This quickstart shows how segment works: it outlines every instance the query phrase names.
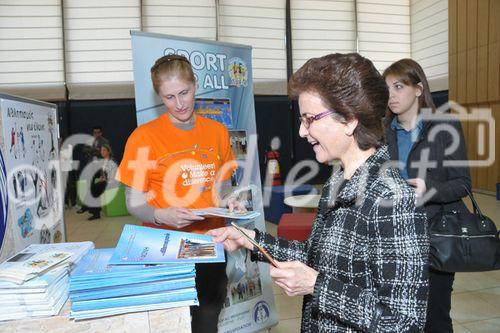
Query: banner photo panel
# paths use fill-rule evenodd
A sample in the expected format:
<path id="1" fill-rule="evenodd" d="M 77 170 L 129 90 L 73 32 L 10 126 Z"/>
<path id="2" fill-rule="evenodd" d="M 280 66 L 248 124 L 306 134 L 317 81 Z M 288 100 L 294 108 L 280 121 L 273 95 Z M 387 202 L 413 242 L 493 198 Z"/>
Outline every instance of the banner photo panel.
<path id="1" fill-rule="evenodd" d="M 136 31 L 131 30 L 134 73 L 135 96 L 138 125 L 151 121 L 166 112 L 165 106 L 155 92 L 152 85 L 150 71 L 156 60 L 165 55 L 172 54 L 183 55 L 190 61 L 197 80 L 195 110 L 197 114 L 220 122 L 230 130 L 231 146 L 239 167 L 234 173 L 231 181 L 234 193 L 240 193 L 247 209 L 259 212 L 259 216 L 249 220 L 236 220 L 226 219 L 227 225 L 233 221 L 246 228 L 256 228 L 265 231 L 265 226 L 258 158 L 252 72 L 252 50 L 250 46 Z M 256 332 L 276 324 L 278 321 L 268 264 L 252 262 L 247 251 L 242 250 L 227 254 L 227 272 L 228 280 L 227 295 L 219 320 L 219 332 Z"/>
<path id="2" fill-rule="evenodd" d="M 12 254 L 21 250 L 31 244 L 57 243 L 65 240 L 63 214 L 63 199 L 58 148 L 59 132 L 56 105 L 4 94 L 0 94 L 0 104 L 1 116 L 0 120 L 2 139 L 0 143 L 1 151 L 1 218 L 2 249 L 0 253 L 0 259 L 5 258 Z"/>

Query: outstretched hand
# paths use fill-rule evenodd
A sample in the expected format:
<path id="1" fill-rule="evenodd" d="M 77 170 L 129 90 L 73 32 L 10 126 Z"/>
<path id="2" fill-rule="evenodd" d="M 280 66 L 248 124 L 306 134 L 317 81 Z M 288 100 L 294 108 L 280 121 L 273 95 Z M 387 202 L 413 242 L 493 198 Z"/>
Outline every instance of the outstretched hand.
<path id="1" fill-rule="evenodd" d="M 168 208 L 155 209 L 154 213 L 155 221 L 159 223 L 163 224 L 179 229 L 183 228 L 197 221 L 204 220 L 204 218 L 196 215 L 192 213 L 189 209 L 180 207 L 170 207 Z"/>
<path id="2" fill-rule="evenodd" d="M 212 236 L 214 241 L 219 243 L 223 243 L 225 249 L 229 252 L 231 252 L 241 248 L 246 248 L 252 250 L 253 246 L 240 232 L 233 227 L 222 227 L 224 228 L 212 229 L 205 234 Z M 255 237 L 255 233 L 253 230 L 243 229 L 247 235 L 254 239 Z"/>

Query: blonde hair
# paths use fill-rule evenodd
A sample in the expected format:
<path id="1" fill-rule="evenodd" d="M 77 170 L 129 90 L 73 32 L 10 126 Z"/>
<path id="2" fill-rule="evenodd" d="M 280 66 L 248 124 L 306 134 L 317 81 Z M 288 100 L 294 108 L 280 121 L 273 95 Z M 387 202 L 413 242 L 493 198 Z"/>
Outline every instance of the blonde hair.
<path id="1" fill-rule="evenodd" d="M 158 94 L 160 85 L 164 80 L 175 77 L 179 77 L 181 79 L 192 83 L 196 85 L 196 80 L 191 65 L 189 61 L 186 57 L 180 55 L 170 54 L 160 58 L 156 60 L 155 64 L 151 68 L 151 78 L 154 90 Z"/>

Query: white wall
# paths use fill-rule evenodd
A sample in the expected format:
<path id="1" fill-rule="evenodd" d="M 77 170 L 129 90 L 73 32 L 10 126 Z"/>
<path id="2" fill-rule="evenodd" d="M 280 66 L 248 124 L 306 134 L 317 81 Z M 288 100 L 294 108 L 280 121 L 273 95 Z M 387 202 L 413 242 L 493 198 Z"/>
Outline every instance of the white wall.
<path id="1" fill-rule="evenodd" d="M 0 90 L 40 99 L 63 99 L 67 86 L 70 99 L 133 98 L 132 55 L 129 30 L 137 30 L 238 43 L 252 46 L 254 87 L 255 94 L 286 94 L 286 55 L 285 0 L 168 0 L 63 0 L 1 0 L 0 5 Z M 448 0 L 331 0 L 291 0 L 291 16 L 293 71 L 301 67 L 307 59 L 335 52 L 359 52 L 372 60 L 381 72 L 394 61 L 410 56 L 422 65 L 428 77 L 432 90 L 448 89 Z"/>
<path id="2" fill-rule="evenodd" d="M 63 42 L 61 0 L 49 0 L 37 1 L 1 0 L 0 5 L 0 91 L 17 95 L 26 96 L 37 99 L 61 99 L 65 98 L 64 75 Z"/>
<path id="3" fill-rule="evenodd" d="M 218 40 L 252 46 L 252 58 L 254 89 L 255 94 L 273 94 L 282 95 L 286 94 L 286 59 L 285 36 L 285 0 L 256 0 L 252 1 L 242 0 L 219 0 L 219 24 L 218 28 L 219 33 Z"/>
<path id="4" fill-rule="evenodd" d="M 411 57 L 410 13 L 410 5 L 409 0 L 357 0 L 357 11 L 359 52 L 374 62 L 377 69 L 382 72 L 387 67 L 394 62 L 403 58 Z"/>
<path id="5" fill-rule="evenodd" d="M 423 68 L 428 79 L 431 91 L 448 90 L 448 0 L 411 0 L 411 51 L 412 58 L 418 62 Z"/>

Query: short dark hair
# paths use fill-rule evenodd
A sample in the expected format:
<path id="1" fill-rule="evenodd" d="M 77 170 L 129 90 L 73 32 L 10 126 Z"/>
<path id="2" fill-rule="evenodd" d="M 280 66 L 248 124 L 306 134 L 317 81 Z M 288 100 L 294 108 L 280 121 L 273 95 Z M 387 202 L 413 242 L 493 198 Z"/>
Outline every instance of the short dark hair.
<path id="1" fill-rule="evenodd" d="M 313 58 L 307 61 L 290 79 L 288 90 L 291 98 L 296 100 L 302 92 L 310 92 L 317 93 L 328 108 L 335 110 L 337 114 L 346 120 L 357 119 L 358 125 L 354 132 L 354 137 L 360 149 L 365 150 L 373 147 L 378 149 L 385 141 L 385 133 L 383 119 L 386 112 L 389 95 L 385 81 L 369 59 L 363 57 L 357 53 L 343 54 L 336 53 L 317 58 Z"/>
<path id="2" fill-rule="evenodd" d="M 102 127 L 99 125 L 94 126 L 92 127 L 92 131 L 97 130 L 98 130 L 102 131 Z"/>

